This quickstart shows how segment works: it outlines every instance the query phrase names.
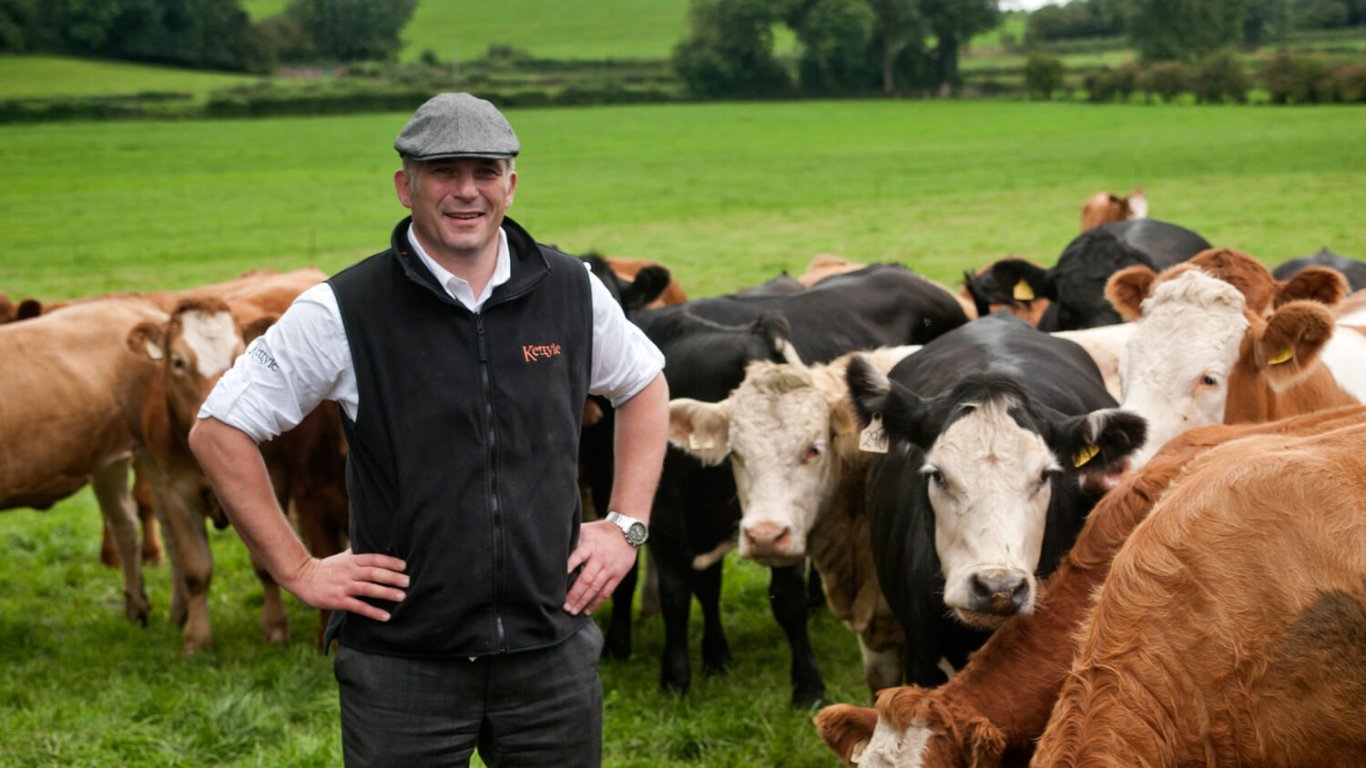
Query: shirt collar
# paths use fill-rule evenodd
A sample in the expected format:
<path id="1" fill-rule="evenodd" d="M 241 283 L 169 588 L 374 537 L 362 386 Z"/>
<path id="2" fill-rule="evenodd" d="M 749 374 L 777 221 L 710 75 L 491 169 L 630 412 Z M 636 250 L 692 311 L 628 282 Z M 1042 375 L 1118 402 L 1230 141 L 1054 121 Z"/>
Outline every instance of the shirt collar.
<path id="1" fill-rule="evenodd" d="M 503 228 L 499 228 L 498 252 L 494 272 L 481 297 L 475 297 L 471 286 L 467 281 L 451 273 L 429 256 L 416 237 L 410 223 L 407 234 L 408 241 L 422 262 L 443 287 L 447 294 L 472 311 L 477 312 L 489 298 L 494 288 L 508 282 L 511 277 L 511 268 L 510 253 L 506 234 Z"/>

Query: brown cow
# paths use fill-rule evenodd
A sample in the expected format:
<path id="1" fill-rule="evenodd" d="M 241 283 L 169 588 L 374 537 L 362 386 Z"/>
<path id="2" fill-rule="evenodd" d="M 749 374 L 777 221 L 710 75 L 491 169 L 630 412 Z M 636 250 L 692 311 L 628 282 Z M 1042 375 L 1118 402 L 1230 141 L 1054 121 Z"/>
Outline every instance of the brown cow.
<path id="1" fill-rule="evenodd" d="M 1147 218 L 1148 205 L 1143 187 L 1139 187 L 1127 195 L 1121 196 L 1106 192 L 1098 192 L 1090 196 L 1083 204 L 1081 230 L 1085 231 L 1110 222 L 1125 220 Z"/>
<path id="2" fill-rule="evenodd" d="M 1311 438 L 1253 437 L 1208 452 L 1164 497 L 1119 550 L 1082 631 L 1077 653 L 1031 766 L 1238 765 L 1277 766 L 1361 766 L 1366 759 L 1366 517 L 1366 423 L 1362 422 Z"/>
<path id="3" fill-rule="evenodd" d="M 642 269 L 652 266 L 658 266 L 657 262 L 645 260 L 603 257 L 612 271 L 619 279 L 629 282 L 633 281 L 635 277 Z M 644 306 L 654 308 L 686 302 L 688 298 L 680 283 L 671 274 L 668 284 L 658 297 Z"/>
<path id="4" fill-rule="evenodd" d="M 123 566 L 126 616 L 146 624 L 150 607 L 143 586 L 135 507 L 128 488 L 128 474 L 137 445 L 138 417 L 157 369 L 125 349 L 122 339 L 141 322 L 165 322 L 167 315 L 151 303 L 135 299 L 105 299 L 89 302 L 53 316 L 0 326 L 0 359 L 5 360 L 6 372 L 0 379 L 0 430 L 10 438 L 0 449 L 0 509 L 26 506 L 44 509 L 91 482 L 103 516 L 114 535 Z"/>
<path id="5" fill-rule="evenodd" d="M 1271 434 L 1317 435 L 1366 420 L 1366 407 L 1354 406 L 1262 425 L 1216 426 L 1189 431 L 1172 440 L 1148 465 L 1105 496 L 1092 513 L 1073 548 L 1044 587 L 1035 615 L 1008 620 L 970 659 L 968 664 L 945 685 L 932 689 L 909 686 L 886 691 L 875 709 L 842 705 L 827 707 L 814 719 L 821 735 L 846 764 L 885 765 L 891 760 L 908 768 L 989 765 L 1026 755 L 1045 726 L 1071 661 L 1072 639 L 1090 607 L 1092 593 L 1103 580 L 1113 556 L 1185 465 L 1209 447 L 1252 435 Z M 910 745 L 919 750 L 920 759 L 912 759 Z"/>
<path id="6" fill-rule="evenodd" d="M 1366 347 L 1363 339 L 1333 333 L 1334 321 L 1330 306 L 1338 302 L 1345 291 L 1345 279 L 1331 270 L 1310 267 L 1284 282 L 1276 281 L 1267 268 L 1248 254 L 1230 249 L 1211 249 L 1158 275 L 1145 267 L 1131 267 L 1112 275 L 1105 295 L 1123 317 L 1136 323 L 1124 353 L 1120 374 L 1124 390 L 1123 407 L 1143 415 L 1149 422 L 1149 442 L 1133 460 L 1140 466 L 1162 442 L 1184 429 L 1212 424 L 1266 421 L 1361 401 L 1344 387 L 1366 374 L 1366 351 L 1346 346 L 1354 343 Z"/>
<path id="7" fill-rule="evenodd" d="M 141 325 L 128 335 L 129 346 L 162 363 L 162 372 L 143 416 L 143 431 L 159 515 L 171 548 L 174 577 L 172 616 L 184 624 L 184 651 L 193 652 L 207 646 L 213 639 L 206 600 L 213 565 L 203 518 L 210 515 L 221 528 L 227 523 L 196 460 L 188 449 L 187 438 L 199 407 L 215 383 L 251 340 L 262 333 L 300 292 L 324 279 L 322 273 L 311 269 L 281 274 L 260 275 L 222 292 L 222 297 L 183 298 L 167 323 Z M 345 515 L 342 436 L 334 409 L 326 405 L 308 416 L 296 429 L 262 447 L 283 509 L 292 500 L 307 542 L 324 556 L 340 551 Z M 288 621 L 277 585 L 265 570 L 257 566 L 265 597 L 261 622 L 267 640 L 280 643 L 288 638 Z"/>

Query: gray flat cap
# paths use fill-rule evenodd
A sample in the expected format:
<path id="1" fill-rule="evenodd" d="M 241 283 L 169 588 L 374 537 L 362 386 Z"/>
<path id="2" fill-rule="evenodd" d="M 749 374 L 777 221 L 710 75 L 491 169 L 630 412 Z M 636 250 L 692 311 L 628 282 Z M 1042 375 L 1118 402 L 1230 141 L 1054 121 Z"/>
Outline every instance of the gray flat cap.
<path id="1" fill-rule="evenodd" d="M 520 152 L 520 144 L 511 126 L 499 110 L 491 102 L 463 93 L 440 93 L 419 107 L 398 135 L 394 145 L 400 155 L 422 161 L 452 157 L 478 157 L 513 158 Z"/>

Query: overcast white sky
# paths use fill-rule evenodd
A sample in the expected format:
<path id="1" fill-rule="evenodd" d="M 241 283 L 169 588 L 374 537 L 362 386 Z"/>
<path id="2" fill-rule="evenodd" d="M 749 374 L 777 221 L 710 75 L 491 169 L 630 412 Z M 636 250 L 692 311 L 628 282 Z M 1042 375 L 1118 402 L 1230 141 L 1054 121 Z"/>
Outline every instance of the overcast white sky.
<path id="1" fill-rule="evenodd" d="M 1001 10 L 1034 10 L 1047 4 L 1063 4 L 1066 0 L 999 0 L 999 6 Z"/>

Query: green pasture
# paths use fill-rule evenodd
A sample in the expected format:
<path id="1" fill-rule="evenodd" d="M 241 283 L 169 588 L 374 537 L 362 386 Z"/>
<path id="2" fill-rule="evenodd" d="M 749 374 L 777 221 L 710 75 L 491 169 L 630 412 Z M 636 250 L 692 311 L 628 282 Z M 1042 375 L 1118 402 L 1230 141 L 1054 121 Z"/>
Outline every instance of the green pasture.
<path id="1" fill-rule="evenodd" d="M 197 71 L 125 62 L 99 61 L 56 56 L 0 54 L 0 99 L 27 99 L 60 96 L 105 96 L 113 94 L 166 93 L 187 93 L 199 99 L 206 97 L 210 91 L 256 81 L 255 76 Z"/>
<path id="2" fill-rule="evenodd" d="M 805 265 L 820 252 L 862 261 L 896 261 L 955 286 L 964 270 L 1013 253 L 1051 264 L 1078 230 L 1080 202 L 1093 191 L 1146 188 L 1154 217 L 1193 227 L 1217 245 L 1239 247 L 1272 264 L 1328 246 L 1348 256 L 1366 257 L 1359 203 L 1366 167 L 1359 108 L 1176 107 L 984 102 L 831 101 L 508 111 L 524 145 L 513 215 L 541 239 L 571 251 L 654 259 L 669 265 L 694 297 L 723 293 Z M 155 616 L 145 630 L 123 621 L 119 575 L 97 565 L 100 520 L 87 491 L 45 512 L 14 510 L 0 514 L 0 766 L 325 766 L 339 763 L 337 711 L 329 661 L 310 651 L 318 620 L 291 599 L 295 638 L 286 648 L 262 645 L 257 624 L 261 596 L 240 543 L 230 530 L 212 534 L 218 568 L 211 593 L 216 645 L 198 657 L 180 657 L 178 630 L 167 622 L 168 567 L 148 571 Z M 252 267 L 338 269 L 384 246 L 391 226 L 404 212 L 392 194 L 393 140 L 405 113 L 341 118 L 0 126 L 0 293 L 56 299 L 118 289 L 173 288 L 220 280 Z M 726 677 L 697 677 L 693 691 L 682 699 L 657 692 L 662 626 L 657 616 L 639 620 L 635 657 L 603 666 L 607 713 L 606 755 L 609 766 L 834 766 L 804 712 L 789 709 L 788 653 L 767 607 L 765 571 L 731 558 L 723 605 L 736 665 Z M 865 701 L 855 640 L 822 611 L 811 629 L 832 701 Z"/>

